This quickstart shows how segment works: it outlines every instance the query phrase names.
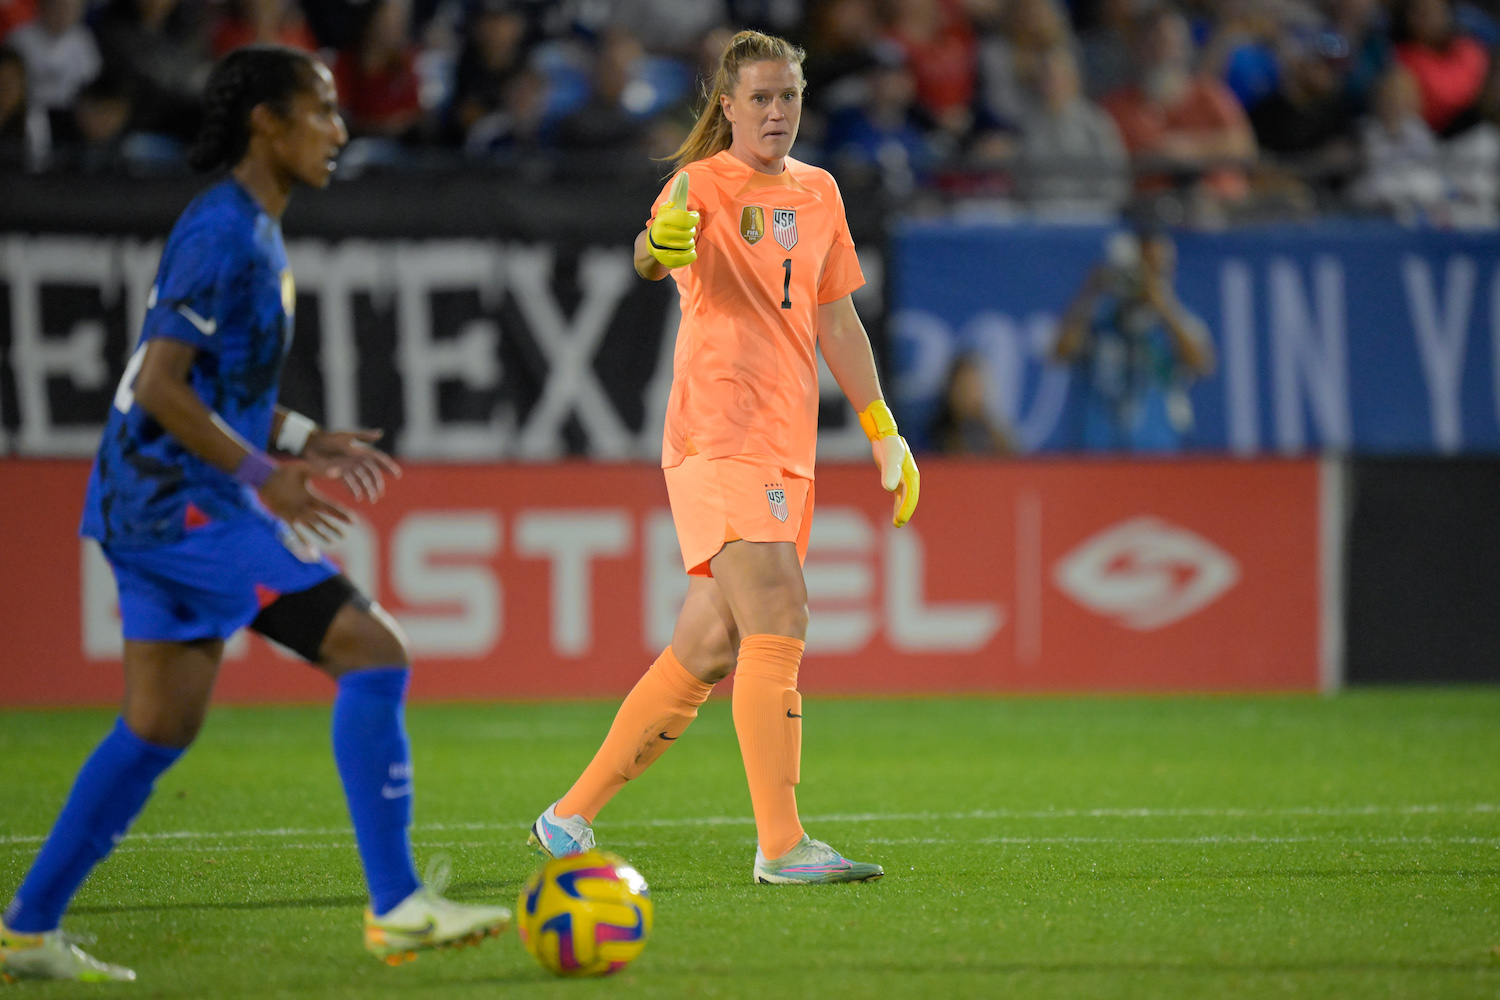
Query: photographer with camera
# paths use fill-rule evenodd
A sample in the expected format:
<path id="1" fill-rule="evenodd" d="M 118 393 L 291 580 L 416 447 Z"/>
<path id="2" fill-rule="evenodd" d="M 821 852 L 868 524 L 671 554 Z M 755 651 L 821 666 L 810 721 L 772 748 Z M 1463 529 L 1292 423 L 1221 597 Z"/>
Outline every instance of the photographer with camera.
<path id="1" fill-rule="evenodd" d="M 1062 319 L 1053 353 L 1058 360 L 1080 366 L 1085 403 L 1081 410 L 1083 448 L 1093 451 L 1167 452 L 1178 450 L 1181 436 L 1190 430 L 1194 419 L 1187 389 L 1196 378 L 1212 373 L 1216 357 L 1206 325 L 1180 303 L 1173 288 L 1177 247 L 1165 232 L 1119 233 L 1110 242 L 1107 259 L 1094 267 Z"/>

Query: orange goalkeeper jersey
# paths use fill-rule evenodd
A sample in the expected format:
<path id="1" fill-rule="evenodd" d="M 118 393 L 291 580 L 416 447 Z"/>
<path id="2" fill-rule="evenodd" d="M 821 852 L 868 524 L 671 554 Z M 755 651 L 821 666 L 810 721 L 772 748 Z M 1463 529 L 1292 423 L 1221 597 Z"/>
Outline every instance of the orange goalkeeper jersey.
<path id="1" fill-rule="evenodd" d="M 674 376 L 666 415 L 662 467 L 675 468 L 690 450 L 710 458 L 759 454 L 778 460 L 788 473 L 812 479 L 815 459 L 818 398 L 817 307 L 846 296 L 864 284 L 838 187 L 828 172 L 788 157 L 781 175 L 761 174 L 726 151 L 688 165 L 690 209 L 700 212 L 695 263 L 670 272 L 678 284 L 682 314 L 674 352 Z M 658 209 L 669 198 L 670 179 L 655 203 Z"/>

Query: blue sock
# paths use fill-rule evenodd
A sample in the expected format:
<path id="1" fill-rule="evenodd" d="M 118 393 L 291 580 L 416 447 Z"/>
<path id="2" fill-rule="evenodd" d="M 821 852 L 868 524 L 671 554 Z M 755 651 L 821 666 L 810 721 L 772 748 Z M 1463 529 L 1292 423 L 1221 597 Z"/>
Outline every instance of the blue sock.
<path id="1" fill-rule="evenodd" d="M 383 915 L 420 887 L 408 834 L 412 819 L 412 772 L 409 743 L 404 727 L 404 700 L 409 674 L 406 667 L 376 667 L 353 672 L 340 677 L 333 711 L 332 732 L 334 757 L 344 788 L 374 912 Z"/>
<path id="2" fill-rule="evenodd" d="M 156 779 L 179 758 L 185 749 L 149 744 L 128 729 L 121 718 L 81 768 L 66 803 L 26 877 L 5 911 L 4 922 L 13 932 L 38 933 L 55 930 L 69 902 L 91 870 L 125 834 L 151 794 Z"/>

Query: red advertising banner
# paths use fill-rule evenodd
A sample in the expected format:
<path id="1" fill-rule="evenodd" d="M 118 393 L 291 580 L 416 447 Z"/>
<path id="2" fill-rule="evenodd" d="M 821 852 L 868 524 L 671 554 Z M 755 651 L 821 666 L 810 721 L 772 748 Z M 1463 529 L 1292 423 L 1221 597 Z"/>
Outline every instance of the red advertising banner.
<path id="1" fill-rule="evenodd" d="M 815 522 L 806 569 L 812 623 L 800 685 L 807 692 L 1120 691 L 1316 690 L 1320 679 L 1320 476 L 1316 462 L 1207 460 L 974 462 L 925 459 L 921 507 L 908 528 L 889 527 L 890 504 L 871 467 L 831 465 L 819 469 Z M 668 641 L 685 582 L 660 471 L 644 465 L 412 466 L 379 505 L 360 508 L 360 521 L 334 554 L 350 576 L 396 615 L 408 633 L 417 660 L 413 696 L 446 699 L 613 695 L 626 691 Z M 0 636 L 0 705 L 111 702 L 121 692 L 119 628 L 112 575 L 98 548 L 75 535 L 88 465 L 71 461 L 0 460 Z M 220 701 L 323 700 L 332 683 L 284 652 L 244 633 L 229 644 L 217 694 Z"/>

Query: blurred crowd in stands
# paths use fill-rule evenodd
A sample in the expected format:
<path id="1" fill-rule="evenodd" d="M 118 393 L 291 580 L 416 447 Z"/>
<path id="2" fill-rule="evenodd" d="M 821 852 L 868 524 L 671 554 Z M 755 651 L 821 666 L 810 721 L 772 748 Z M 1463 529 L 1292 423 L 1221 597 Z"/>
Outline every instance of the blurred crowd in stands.
<path id="1" fill-rule="evenodd" d="M 1163 221 L 1205 223 L 1312 214 L 1332 207 L 1451 226 L 1495 226 L 1500 192 L 1500 78 L 1493 55 L 1500 38 L 1499 0 L 712 0 L 0 0 L 0 165 L 8 169 L 137 172 L 181 171 L 183 147 L 196 128 L 198 95 L 213 60 L 241 44 L 273 40 L 319 52 L 334 71 L 353 141 L 340 169 L 436 169 L 468 161 L 540 178 L 657 175 L 692 123 L 703 84 L 732 30 L 750 26 L 786 36 L 806 47 L 806 107 L 796 154 L 902 203 L 938 198 L 978 211 L 1054 217 L 1101 217 L 1147 202 Z"/>

